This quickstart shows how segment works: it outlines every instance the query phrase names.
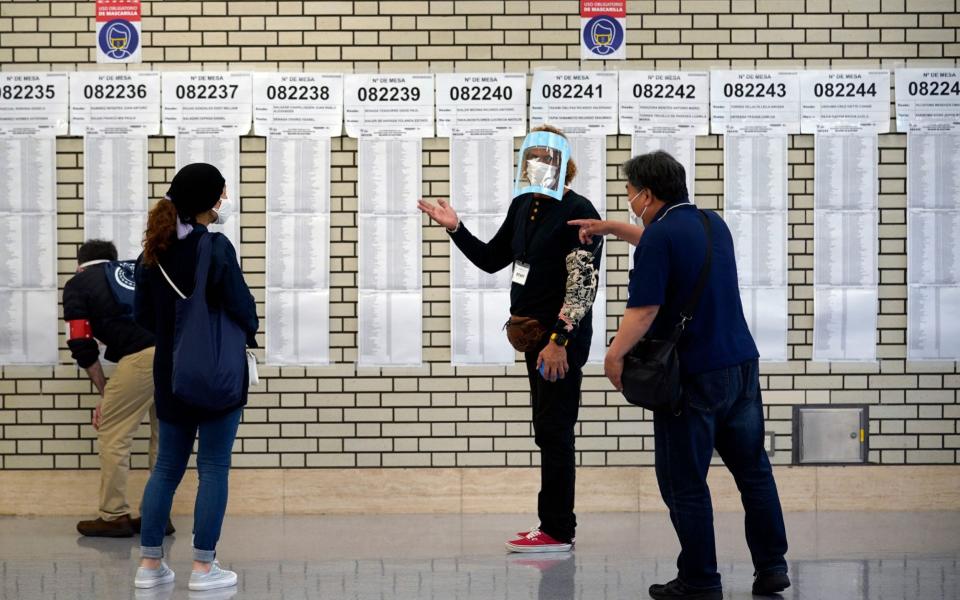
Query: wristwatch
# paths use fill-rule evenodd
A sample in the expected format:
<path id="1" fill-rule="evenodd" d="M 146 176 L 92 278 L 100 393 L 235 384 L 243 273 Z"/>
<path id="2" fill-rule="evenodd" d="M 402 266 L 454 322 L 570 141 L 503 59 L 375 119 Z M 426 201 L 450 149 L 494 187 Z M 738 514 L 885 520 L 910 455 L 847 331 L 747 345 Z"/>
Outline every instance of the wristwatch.
<path id="1" fill-rule="evenodd" d="M 550 336 L 550 340 L 562 347 L 567 347 L 570 341 L 566 334 L 558 332 L 553 332 Z"/>

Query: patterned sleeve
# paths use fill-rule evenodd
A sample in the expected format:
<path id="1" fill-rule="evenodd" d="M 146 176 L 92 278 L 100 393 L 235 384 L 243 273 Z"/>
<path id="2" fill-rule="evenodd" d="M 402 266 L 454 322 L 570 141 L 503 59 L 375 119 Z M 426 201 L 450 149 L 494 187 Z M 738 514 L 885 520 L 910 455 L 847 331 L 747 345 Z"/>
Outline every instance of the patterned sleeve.
<path id="1" fill-rule="evenodd" d="M 598 267 L 599 257 L 596 252 L 589 251 L 581 247 L 575 249 L 566 256 L 566 266 L 568 274 L 564 302 L 560 312 L 559 319 L 565 325 L 564 329 L 568 332 L 573 331 L 591 308 L 596 296 L 598 287 L 599 271 Z"/>

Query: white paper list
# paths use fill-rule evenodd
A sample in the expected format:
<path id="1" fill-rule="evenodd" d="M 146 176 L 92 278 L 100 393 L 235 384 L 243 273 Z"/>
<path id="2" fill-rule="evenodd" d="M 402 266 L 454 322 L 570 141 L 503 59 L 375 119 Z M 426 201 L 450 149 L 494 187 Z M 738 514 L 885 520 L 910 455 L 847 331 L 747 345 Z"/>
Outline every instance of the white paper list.
<path id="1" fill-rule="evenodd" d="M 376 137 L 362 137 L 358 143 L 359 202 L 358 225 L 358 352 L 358 363 L 363 366 L 398 366 L 419 365 L 422 361 L 422 346 L 421 217 L 416 206 L 421 190 L 421 138 L 387 139 Z"/>
<path id="2" fill-rule="evenodd" d="M 360 366 L 419 366 L 422 362 L 422 291 L 369 291 L 360 289 L 358 301 L 358 318 L 360 325 L 359 362 Z"/>
<path id="3" fill-rule="evenodd" d="M 876 338 L 878 299 L 877 287 L 815 286 L 814 309 L 814 343 L 813 354 L 814 360 L 845 361 L 872 361 L 876 359 Z"/>
<path id="4" fill-rule="evenodd" d="M 864 136 L 816 136 L 815 148 L 814 274 L 814 360 L 831 361 L 872 361 L 876 359 L 876 334 L 879 299 L 878 287 L 878 238 L 877 181 L 876 162 L 872 167 L 861 160 L 864 154 L 876 157 L 876 136 L 871 133 Z M 861 143 L 873 147 L 873 152 L 862 148 Z M 845 173 L 846 177 L 836 177 L 835 172 Z"/>
<path id="5" fill-rule="evenodd" d="M 188 164 L 201 162 L 216 166 L 226 181 L 227 195 L 233 204 L 234 213 L 225 225 L 209 225 L 209 231 L 224 233 L 234 246 L 240 256 L 240 215 L 241 209 L 240 186 L 240 138 L 235 136 L 217 137 L 206 137 L 179 135 L 175 137 L 176 157 L 176 169 L 180 169 Z"/>
<path id="6" fill-rule="evenodd" d="M 907 254 L 908 258 L 907 357 L 912 360 L 960 360 L 960 277 L 960 133 L 911 133 L 907 136 Z"/>
<path id="7" fill-rule="evenodd" d="M 273 364 L 296 364 L 313 365 L 329 363 L 330 190 L 330 160 L 331 144 L 325 128 L 303 130 L 295 110 L 291 109 L 286 113 L 291 123 L 273 124 L 267 137 L 266 362 Z"/>
<path id="8" fill-rule="evenodd" d="M 695 200 L 695 170 L 696 166 L 695 159 L 696 139 L 695 135 L 659 135 L 638 131 L 634 131 L 631 137 L 631 156 L 636 156 L 660 150 L 665 151 L 684 166 L 687 189 L 691 202 Z"/>
<path id="9" fill-rule="evenodd" d="M 56 182 L 55 162 L 49 162 L 56 157 L 56 141 L 54 137 L 0 137 L 0 212 L 55 212 Z"/>
<path id="10" fill-rule="evenodd" d="M 512 365 L 515 361 L 515 351 L 510 345 L 502 328 L 509 317 L 511 276 L 509 267 L 491 275 L 476 267 L 451 242 L 451 362 L 455 365 Z M 462 220 L 474 235 L 485 242 L 490 240 L 502 226 L 511 201 L 513 172 L 513 137 L 502 133 L 497 136 L 469 137 L 454 134 L 450 139 L 450 164 L 451 202 Z"/>
<path id="11" fill-rule="evenodd" d="M 325 364 L 329 362 L 329 288 L 313 290 L 301 289 L 284 289 L 268 288 L 266 296 L 266 317 L 268 325 L 266 339 L 267 362 L 273 364 Z"/>
<path id="12" fill-rule="evenodd" d="M 45 137 L 0 137 L 0 256 L 0 364 L 56 364 L 58 349 L 56 254 L 57 243 L 56 188 L 56 143 L 51 131 Z"/>
<path id="13" fill-rule="evenodd" d="M 114 241 L 121 260 L 134 259 L 140 254 L 148 209 L 147 136 L 126 136 L 122 137 L 86 135 L 84 141 L 84 239 L 104 239 Z"/>
<path id="14" fill-rule="evenodd" d="M 759 349 L 761 361 L 787 361 L 787 335 L 788 325 L 787 302 L 787 140 L 786 134 L 770 135 L 743 135 L 728 133 L 724 138 L 724 216 L 733 237 L 742 301 L 747 322 Z"/>
<path id="15" fill-rule="evenodd" d="M 570 187 L 584 197 L 591 201 L 602 219 L 606 217 L 606 137 L 601 135 L 590 136 L 570 136 L 571 158 L 577 165 L 577 174 Z M 601 260 L 597 293 L 592 310 L 592 318 L 593 334 L 588 362 L 593 363 L 602 363 L 606 353 L 608 335 L 607 331 L 606 292 L 606 252 Z"/>
<path id="16" fill-rule="evenodd" d="M 515 354 L 506 337 L 503 327 L 509 317 L 510 289 L 452 289 L 451 294 L 451 320 L 454 325 L 451 341 L 452 362 L 454 365 L 499 364 L 510 365 L 514 363 Z"/>

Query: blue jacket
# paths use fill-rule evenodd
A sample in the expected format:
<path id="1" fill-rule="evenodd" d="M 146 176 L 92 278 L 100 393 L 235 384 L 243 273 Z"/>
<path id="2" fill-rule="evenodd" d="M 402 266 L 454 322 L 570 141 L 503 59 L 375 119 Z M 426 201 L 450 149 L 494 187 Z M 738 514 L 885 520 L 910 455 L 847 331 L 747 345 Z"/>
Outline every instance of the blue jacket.
<path id="1" fill-rule="evenodd" d="M 176 300 L 180 298 L 169 285 L 158 267 L 142 265 L 142 255 L 137 259 L 134 314 L 136 322 L 156 336 L 154 367 L 155 401 L 158 418 L 170 422 L 194 422 L 214 417 L 246 404 L 246 393 L 241 404 L 227 408 L 218 414 L 200 411 L 179 400 L 172 392 L 173 350 Z M 212 245 L 211 264 L 207 284 L 207 297 L 209 306 L 221 308 L 246 331 L 248 347 L 257 347 L 255 336 L 259 325 L 254 299 L 244 279 L 235 250 L 229 240 L 221 234 L 215 234 Z M 192 233 L 182 240 L 177 240 L 159 258 L 159 262 L 182 293 L 188 296 L 193 293 L 198 241 L 207 230 L 203 225 L 195 225 Z"/>

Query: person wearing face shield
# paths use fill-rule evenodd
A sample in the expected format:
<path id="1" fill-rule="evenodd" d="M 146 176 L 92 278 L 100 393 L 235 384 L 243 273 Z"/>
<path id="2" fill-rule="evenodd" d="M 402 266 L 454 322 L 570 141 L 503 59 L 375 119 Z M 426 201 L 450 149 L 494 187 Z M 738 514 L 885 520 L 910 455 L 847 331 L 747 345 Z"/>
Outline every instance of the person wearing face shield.
<path id="1" fill-rule="evenodd" d="M 254 299 L 242 274 L 235 249 L 225 235 L 207 232 L 207 225 L 226 222 L 230 208 L 224 178 L 216 167 L 199 162 L 185 166 L 174 177 L 166 196 L 149 213 L 143 248 L 135 273 L 134 315 L 136 322 L 155 335 L 154 378 L 156 411 L 159 421 L 159 446 L 156 464 L 144 491 L 141 531 L 141 563 L 134 582 L 137 588 L 151 588 L 173 582 L 174 574 L 163 560 L 163 527 L 170 513 L 173 497 L 187 467 L 196 439 L 198 443 L 197 464 L 199 479 L 193 527 L 193 569 L 189 585 L 192 591 L 233 586 L 238 581 L 235 573 L 220 568 L 214 557 L 226 508 L 231 453 L 246 398 L 246 384 L 238 403 L 215 410 L 204 410 L 178 397 L 173 391 L 175 339 L 181 313 L 176 310 L 182 296 L 192 296 L 196 285 L 205 285 L 207 307 L 223 312 L 244 331 L 247 347 L 257 347 L 255 336 L 259 325 Z M 201 247 L 209 258 L 209 267 L 199 265 Z M 198 269 L 207 268 L 206 281 L 196 281 Z"/>
<path id="2" fill-rule="evenodd" d="M 524 354 L 530 386 L 533 430 L 541 458 L 541 484 L 538 500 L 539 524 L 507 542 L 507 549 L 516 552 L 551 552 L 571 550 L 575 537 L 576 519 L 574 511 L 575 466 L 574 429 L 578 415 L 583 366 L 588 358 L 592 332 L 592 307 L 597 289 L 603 237 L 580 241 L 577 228 L 566 223 L 573 219 L 597 219 L 599 215 L 591 202 L 568 187 L 576 172 L 565 137 L 555 128 L 544 126 L 533 130 L 526 138 L 520 152 L 513 200 L 503 224 L 488 243 L 476 238 L 444 199 L 435 204 L 421 200 L 418 207 L 434 221 L 445 227 L 454 243 L 474 265 L 490 274 L 512 266 L 510 319 L 505 327 L 512 345 Z"/>
<path id="3" fill-rule="evenodd" d="M 714 211 L 699 211 L 688 197 L 684 167 L 666 152 L 659 151 L 631 158 L 623 165 L 630 208 L 642 225 L 596 220 L 575 220 L 582 238 L 612 234 L 637 246 L 629 279 L 627 309 L 605 359 L 605 373 L 615 388 L 621 391 L 625 355 L 643 338 L 665 340 L 673 332 L 707 262 L 707 243 L 712 248 L 701 295 L 691 314 L 684 316 L 682 333 L 677 344 L 680 368 L 681 409 L 654 412 L 655 461 L 658 484 L 681 545 L 677 579 L 648 589 L 654 599 L 720 600 L 723 596 L 715 549 L 712 505 L 706 479 L 713 452 L 717 452 L 736 480 L 746 515 L 746 537 L 755 568 L 753 594 L 772 595 L 790 586 L 785 559 L 787 540 L 777 488 L 764 446 L 764 425 L 758 366 L 759 353 L 743 316 L 732 237 L 724 221 Z"/>

